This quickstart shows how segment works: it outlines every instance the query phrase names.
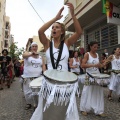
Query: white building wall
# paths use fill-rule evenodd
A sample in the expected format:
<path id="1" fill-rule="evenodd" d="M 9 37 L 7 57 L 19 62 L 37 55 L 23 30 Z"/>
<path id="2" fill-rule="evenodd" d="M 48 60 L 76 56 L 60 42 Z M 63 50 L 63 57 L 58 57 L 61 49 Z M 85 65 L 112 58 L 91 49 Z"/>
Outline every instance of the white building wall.
<path id="1" fill-rule="evenodd" d="M 0 55 L 3 48 L 4 32 L 5 26 L 5 12 L 6 4 L 6 0 L 0 0 Z"/>

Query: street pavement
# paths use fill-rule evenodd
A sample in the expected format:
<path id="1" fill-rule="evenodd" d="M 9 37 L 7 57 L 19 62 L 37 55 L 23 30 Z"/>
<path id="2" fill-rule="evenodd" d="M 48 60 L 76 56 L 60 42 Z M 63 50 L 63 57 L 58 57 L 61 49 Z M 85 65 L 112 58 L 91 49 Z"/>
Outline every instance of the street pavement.
<path id="1" fill-rule="evenodd" d="M 5 87 L 3 91 L 2 89 L 0 92 L 0 120 L 30 120 L 31 117 L 34 111 L 33 108 L 29 110 L 26 110 L 24 109 L 25 105 L 25 101 L 23 93 L 20 86 L 19 79 L 17 78 L 15 78 L 16 81 L 12 83 L 11 88 L 9 88 Z M 118 101 L 118 95 L 117 97 L 114 93 L 113 95 L 114 101 L 110 102 L 107 98 L 108 89 L 105 87 L 104 86 L 105 100 L 105 114 L 108 116 L 104 118 L 97 116 L 92 112 L 91 112 L 86 116 L 81 115 L 80 110 L 79 112 L 80 116 L 80 120 L 120 120 L 120 103 Z M 77 97 L 77 101 L 78 107 L 79 109 L 80 98 Z M 57 120 L 57 118 L 55 119 Z"/>

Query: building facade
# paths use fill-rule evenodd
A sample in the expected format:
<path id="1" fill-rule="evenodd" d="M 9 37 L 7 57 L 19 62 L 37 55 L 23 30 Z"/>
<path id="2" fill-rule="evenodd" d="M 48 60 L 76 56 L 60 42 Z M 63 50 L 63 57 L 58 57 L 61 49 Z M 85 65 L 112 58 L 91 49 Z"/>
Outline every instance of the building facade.
<path id="1" fill-rule="evenodd" d="M 73 3 L 73 4 L 75 8 L 75 14 L 81 25 L 83 29 L 83 33 L 80 39 L 74 46 L 77 47 L 84 47 L 85 51 L 87 51 L 88 43 L 89 45 L 90 41 L 94 41 L 94 40 L 98 42 L 99 48 L 98 52 L 101 53 L 105 50 L 103 49 L 108 49 L 108 53 L 111 54 L 111 52 L 115 47 L 120 46 L 120 25 L 113 24 L 107 23 L 107 15 L 102 13 L 103 5 L 103 0 L 65 0 L 64 3 L 69 2 Z M 71 18 L 70 14 L 69 13 L 66 17 L 66 18 L 64 21 L 65 25 L 68 27 L 68 30 L 74 32 L 74 28 L 72 19 Z M 120 0 L 107 0 L 110 2 L 114 5 L 120 9 Z"/>
<path id="2" fill-rule="evenodd" d="M 4 45 L 4 39 L 5 31 L 4 33 L 5 25 L 5 12 L 6 0 L 0 0 L 0 56 L 1 54 L 2 49 L 3 51 Z"/>
<path id="3" fill-rule="evenodd" d="M 14 38 L 13 35 L 10 34 L 11 28 L 10 18 L 8 16 L 7 17 L 5 12 L 6 8 L 6 0 L 0 0 L 0 56 L 3 49 L 5 49 L 9 50 L 10 45 L 14 42 Z"/>
<path id="4" fill-rule="evenodd" d="M 11 27 L 10 18 L 7 16 L 5 16 L 5 23 L 4 36 L 3 46 L 5 50 L 6 49 L 9 50 L 9 48 L 12 43 L 10 42 L 12 42 L 11 39 L 10 30 L 11 32 Z"/>

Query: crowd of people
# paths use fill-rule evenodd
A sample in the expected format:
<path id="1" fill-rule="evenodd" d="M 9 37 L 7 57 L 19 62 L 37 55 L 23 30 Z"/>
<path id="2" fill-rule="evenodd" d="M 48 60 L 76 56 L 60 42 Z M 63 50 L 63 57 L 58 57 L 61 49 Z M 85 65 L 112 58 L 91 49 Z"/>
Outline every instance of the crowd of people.
<path id="1" fill-rule="evenodd" d="M 2 70 L 2 73 L 4 73 L 3 64 L 5 62 L 7 68 L 11 66 L 15 69 L 16 76 L 21 76 L 20 80 L 22 84 L 22 87 L 24 94 L 26 102 L 25 110 L 29 109 L 33 106 L 35 110 L 30 120 L 79 120 L 78 109 L 76 103 L 76 94 L 79 88 L 78 82 L 81 82 L 81 74 L 85 75 L 84 79 L 84 83 L 88 75 L 91 81 L 95 80 L 93 76 L 91 77 L 92 74 L 100 75 L 100 73 L 108 74 L 109 73 L 108 69 L 120 71 L 120 48 L 115 48 L 112 54 L 108 56 L 108 52 L 105 50 L 100 56 L 97 52 L 98 48 L 98 44 L 96 41 L 92 41 L 89 43 L 88 50 L 85 54 L 83 58 L 79 56 L 79 51 L 73 51 L 71 59 L 69 56 L 69 47 L 75 43 L 78 40 L 82 33 L 82 29 L 77 19 L 74 14 L 74 6 L 70 3 L 66 3 L 70 11 L 71 17 L 72 18 L 75 30 L 74 34 L 70 37 L 66 39 L 65 36 L 65 25 L 57 21 L 62 18 L 62 14 L 64 7 L 61 8 L 55 17 L 43 25 L 38 31 L 39 38 L 41 43 L 43 44 L 46 55 L 46 63 L 37 51 L 38 49 L 38 44 L 35 42 L 31 43 L 30 50 L 28 53 L 27 51 L 23 53 L 24 65 L 24 70 L 23 68 L 23 64 L 20 70 L 19 67 L 21 66 L 18 60 L 12 61 L 10 57 L 6 57 L 6 62 L 3 56 L 7 56 L 8 52 L 3 51 L 3 55 L 0 59 L 1 66 Z M 81 92 L 80 104 L 79 108 L 82 114 L 86 116 L 92 109 L 96 115 L 98 115 L 102 117 L 106 116 L 104 112 L 104 91 L 102 86 L 98 84 L 99 85 L 93 84 L 95 85 L 90 85 L 84 84 L 83 88 Z M 112 91 L 115 91 L 119 97 L 118 101 L 120 102 L 120 76 L 114 72 L 112 70 L 109 78 L 103 78 L 109 82 L 108 89 L 109 89 L 108 96 L 108 100 L 111 101 L 112 99 Z M 40 90 L 37 95 L 38 95 L 38 100 L 37 107 L 33 105 L 34 101 L 34 97 L 33 92 L 30 86 L 31 82 L 37 79 L 40 80 L 42 75 L 42 80 L 41 84 Z M 66 82 L 64 73 L 62 77 L 58 75 L 60 71 L 66 72 L 70 71 L 72 76 L 77 76 L 77 80 L 73 80 L 72 82 L 68 81 Z M 52 72 L 49 76 L 45 76 L 44 72 L 49 71 L 53 71 L 54 69 L 58 73 L 53 76 L 56 78 L 49 78 L 52 74 Z M 45 31 L 52 25 L 51 36 L 50 41 L 45 34 Z M 3 83 L 1 80 L 1 88 L 3 88 Z M 109 64 L 111 64 L 111 68 L 109 68 Z M 59 81 L 57 77 L 61 78 Z M 19 73 L 21 69 L 21 73 Z"/>

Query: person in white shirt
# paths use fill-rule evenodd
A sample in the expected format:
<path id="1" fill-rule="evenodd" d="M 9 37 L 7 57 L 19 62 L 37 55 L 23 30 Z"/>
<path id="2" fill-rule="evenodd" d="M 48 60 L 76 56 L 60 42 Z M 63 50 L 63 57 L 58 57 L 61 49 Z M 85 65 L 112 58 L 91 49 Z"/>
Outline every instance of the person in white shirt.
<path id="1" fill-rule="evenodd" d="M 81 111 L 83 115 L 87 115 L 90 111 L 91 110 L 93 110 L 95 114 L 100 116 L 103 117 L 105 116 L 104 111 L 104 99 L 103 88 L 101 86 L 97 85 L 88 85 L 90 86 L 84 85 L 81 96 L 80 107 L 80 111 Z M 89 52 L 85 53 L 84 57 L 82 61 L 81 67 L 86 69 L 86 73 L 87 72 L 91 74 L 94 73 L 98 74 L 100 73 L 99 69 L 101 66 L 99 59 L 98 53 L 96 53 L 96 52 L 98 48 L 98 43 L 96 41 L 92 41 L 91 43 L 90 41 L 89 48 Z"/>
<path id="2" fill-rule="evenodd" d="M 82 59 L 78 57 L 78 53 L 79 52 L 75 51 L 73 53 L 73 58 L 71 58 L 69 63 L 70 63 L 71 72 L 72 72 L 78 75 L 80 74 L 80 69 L 81 61 Z"/>
<path id="3" fill-rule="evenodd" d="M 29 86 L 30 82 L 34 79 L 41 76 L 43 70 L 44 72 L 45 68 L 44 62 L 42 58 L 37 52 L 38 48 L 38 44 L 35 42 L 34 41 L 31 45 L 31 52 L 27 52 L 27 50 L 24 54 L 23 52 L 24 64 L 24 69 L 22 77 L 23 79 L 23 91 L 25 96 L 26 104 L 27 104 L 25 108 L 26 110 L 31 108 L 32 104 L 33 104 L 33 100 L 32 91 L 30 87 Z"/>
<path id="4" fill-rule="evenodd" d="M 109 89 L 108 98 L 109 101 L 112 101 L 112 93 L 113 91 L 116 92 L 119 97 L 118 101 L 120 102 L 120 76 L 118 74 L 114 73 L 114 71 L 111 73 L 110 84 L 108 86 Z M 107 65 L 110 61 L 112 68 L 112 70 L 116 70 L 116 71 L 119 70 L 120 72 L 120 48 L 118 47 L 119 48 L 114 48 L 113 53 L 113 54 L 109 56 L 104 64 L 106 64 Z"/>

